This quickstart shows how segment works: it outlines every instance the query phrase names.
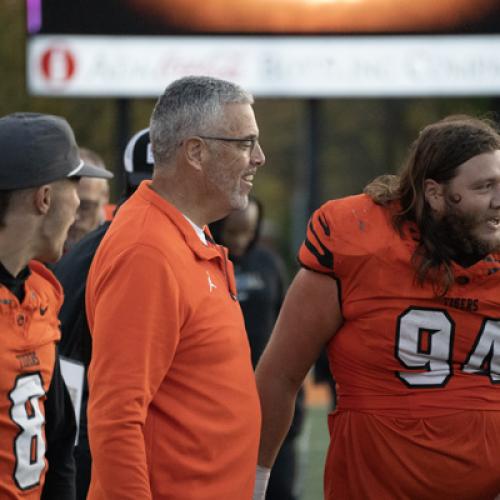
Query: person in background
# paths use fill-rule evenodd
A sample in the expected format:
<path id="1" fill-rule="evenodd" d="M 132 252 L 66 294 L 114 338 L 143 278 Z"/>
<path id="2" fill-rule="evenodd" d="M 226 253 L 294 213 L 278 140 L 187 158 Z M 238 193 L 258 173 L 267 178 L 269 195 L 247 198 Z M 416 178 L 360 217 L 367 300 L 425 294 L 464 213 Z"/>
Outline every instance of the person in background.
<path id="1" fill-rule="evenodd" d="M 60 283 L 42 262 L 52 263 L 61 257 L 68 229 L 75 219 L 78 206 L 77 184 L 79 177 L 102 177 L 102 171 L 82 163 L 73 132 L 66 120 L 60 117 L 35 113 L 15 113 L 0 118 L 0 149 L 2 156 L 0 167 L 0 316 L 2 339 L 0 346 L 1 373 L 0 382 L 0 498 L 27 500 L 43 499 L 73 500 L 75 494 L 73 449 L 75 437 L 75 419 L 68 392 L 61 377 L 56 345 L 61 337 L 57 315 L 64 299 Z"/>
<path id="2" fill-rule="evenodd" d="M 255 197 L 250 197 L 248 205 L 245 209 L 232 212 L 225 218 L 210 225 L 210 230 L 216 242 L 228 248 L 230 258 L 234 265 L 238 296 L 244 318 L 252 356 L 252 365 L 255 367 L 265 347 L 270 336 L 281 306 L 286 289 L 286 272 L 284 264 L 277 254 L 260 243 L 260 232 L 263 216 L 262 204 Z M 297 438 L 301 430 L 303 418 L 303 396 L 302 391 L 297 399 L 293 422 L 279 453 L 271 475 L 266 497 L 267 500 L 294 500 L 298 497 L 296 493 L 297 463 L 295 447 Z"/>
<path id="3" fill-rule="evenodd" d="M 62 363 L 77 364 L 84 365 L 83 387 L 79 390 L 75 390 L 75 394 L 81 394 L 81 398 L 76 406 L 80 408 L 78 423 L 78 441 L 75 450 L 76 474 L 76 500 L 86 500 L 91 474 L 91 459 L 87 429 L 87 413 L 88 391 L 87 372 L 91 356 L 91 339 L 85 309 L 85 296 L 86 282 L 91 262 L 98 246 L 111 223 L 106 222 L 80 240 L 57 262 L 53 269 L 54 273 L 62 285 L 66 297 L 59 315 L 61 323 L 61 341 L 58 349 L 63 358 Z M 128 143 L 124 153 L 125 189 L 120 203 L 124 202 L 135 191 L 142 180 L 151 179 L 153 167 L 153 162 L 150 151 L 149 131 L 147 127 L 135 134 Z M 71 386 L 71 381 L 67 380 L 67 384 Z"/>
<path id="4" fill-rule="evenodd" d="M 80 148 L 80 156 L 84 163 L 102 169 L 105 174 L 100 178 L 81 178 L 78 184 L 78 195 L 80 199 L 80 203 L 75 221 L 70 227 L 65 245 L 65 251 L 67 251 L 87 234 L 103 224 L 106 219 L 105 207 L 109 204 L 109 184 L 108 179 L 112 178 L 113 174 L 107 170 L 103 160 L 96 152 L 86 148 Z"/>
<path id="5" fill-rule="evenodd" d="M 92 356 L 89 373 L 88 430 L 93 463 L 89 499 L 145 500 L 154 498 L 219 500 L 233 498 L 250 499 L 253 491 L 260 426 L 260 410 L 243 318 L 237 300 L 232 266 L 222 248 L 213 244 L 204 229 L 206 225 L 225 216 L 233 210 L 245 208 L 254 178 L 266 159 L 258 142 L 259 132 L 252 106 L 253 98 L 237 85 L 223 80 L 200 76 L 182 78 L 171 83 L 157 102 L 150 121 L 150 134 L 154 163 L 152 182 L 144 181 L 137 190 L 121 207 L 96 252 L 87 281 L 86 308 L 92 339 Z"/>
<path id="6" fill-rule="evenodd" d="M 399 176 L 382 176 L 368 186 L 363 194 L 330 201 L 313 213 L 298 257 L 302 267 L 289 289 L 274 331 L 256 371 L 263 412 L 259 489 L 255 498 L 263 498 L 262 477 L 272 464 L 290 422 L 296 390 L 325 344 L 338 390 L 337 410 L 328 417 L 331 439 L 325 470 L 325 499 L 405 498 L 424 499 L 451 498 L 472 499 L 495 498 L 500 492 L 500 385 L 500 135 L 490 122 L 467 116 L 453 116 L 425 127 L 414 142 Z"/>

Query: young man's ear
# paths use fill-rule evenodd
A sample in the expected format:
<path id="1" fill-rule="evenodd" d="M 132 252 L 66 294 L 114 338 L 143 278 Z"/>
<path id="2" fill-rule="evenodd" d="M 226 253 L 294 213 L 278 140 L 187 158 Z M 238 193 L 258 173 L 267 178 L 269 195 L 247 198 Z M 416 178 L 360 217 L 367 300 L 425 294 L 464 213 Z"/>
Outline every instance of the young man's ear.
<path id="1" fill-rule="evenodd" d="M 432 179 L 425 179 L 424 184 L 424 193 L 425 199 L 431 208 L 435 213 L 439 214 L 443 213 L 445 206 L 445 202 L 443 185 L 436 181 Z"/>
<path id="2" fill-rule="evenodd" d="M 51 203 L 53 194 L 52 190 L 52 186 L 47 184 L 39 187 L 35 189 L 33 196 L 33 201 L 35 209 L 39 214 L 47 214 L 50 208 Z"/>

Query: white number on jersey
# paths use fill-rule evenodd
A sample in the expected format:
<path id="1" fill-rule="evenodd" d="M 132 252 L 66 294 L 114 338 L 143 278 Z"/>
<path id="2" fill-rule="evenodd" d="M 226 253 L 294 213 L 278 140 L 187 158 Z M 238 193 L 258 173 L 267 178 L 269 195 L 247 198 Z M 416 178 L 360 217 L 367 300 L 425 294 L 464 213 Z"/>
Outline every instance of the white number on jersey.
<path id="1" fill-rule="evenodd" d="M 488 319 L 484 321 L 474 347 L 463 367 L 463 371 L 467 373 L 473 373 L 484 374 L 486 372 L 489 376 L 492 383 L 500 383 L 500 320 Z"/>
<path id="2" fill-rule="evenodd" d="M 452 375 L 452 359 L 455 325 L 453 320 L 445 310 L 435 309 L 421 309 L 413 307 L 405 311 L 398 319 L 396 335 L 396 357 L 404 367 L 410 370 L 418 370 L 418 372 L 400 371 L 395 374 L 408 386 L 417 388 L 422 387 L 428 388 L 437 387 L 444 387 Z M 465 373 L 488 375 L 493 383 L 500 383 L 500 319 L 485 319 L 472 350 L 462 368 Z"/>
<path id="3" fill-rule="evenodd" d="M 45 466 L 45 454 L 46 446 L 43 435 L 42 428 L 45 420 L 40 408 L 40 398 L 45 395 L 42 380 L 38 372 L 17 377 L 13 390 L 9 393 L 9 397 L 12 402 L 11 411 L 11 418 L 21 429 L 14 442 L 14 450 L 16 461 L 14 476 L 17 485 L 20 489 L 25 490 L 38 485 Z"/>

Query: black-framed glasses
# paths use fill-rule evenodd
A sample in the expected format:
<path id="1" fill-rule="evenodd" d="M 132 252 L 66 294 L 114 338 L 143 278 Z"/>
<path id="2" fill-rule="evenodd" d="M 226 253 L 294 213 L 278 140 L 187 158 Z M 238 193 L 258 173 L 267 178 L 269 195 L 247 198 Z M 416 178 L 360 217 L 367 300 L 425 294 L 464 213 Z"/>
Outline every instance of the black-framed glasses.
<path id="1" fill-rule="evenodd" d="M 258 137 L 246 138 L 222 137 L 209 136 L 205 136 L 199 135 L 200 138 L 207 140 L 214 140 L 218 141 L 238 143 L 240 144 L 251 153 L 254 151 L 255 147 L 258 143 Z"/>

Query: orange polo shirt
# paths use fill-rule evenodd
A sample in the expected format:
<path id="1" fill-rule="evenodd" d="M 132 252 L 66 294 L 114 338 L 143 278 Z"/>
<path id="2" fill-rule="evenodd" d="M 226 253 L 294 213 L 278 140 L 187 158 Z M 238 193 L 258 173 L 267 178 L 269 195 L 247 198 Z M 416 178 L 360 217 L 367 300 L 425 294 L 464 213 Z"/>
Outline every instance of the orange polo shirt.
<path id="1" fill-rule="evenodd" d="M 106 221 L 110 221 L 113 219 L 114 213 L 117 207 L 117 205 L 115 204 L 109 203 L 104 206 L 105 219 Z"/>
<path id="2" fill-rule="evenodd" d="M 93 458 L 92 481 L 88 499 L 194 499 L 199 500 L 248 499 L 252 497 L 260 427 L 260 410 L 241 309 L 236 299 L 233 270 L 224 248 L 214 245 L 205 246 L 182 214 L 149 187 L 150 181 L 145 181 L 119 211 L 97 252 L 90 270 L 87 286 L 87 314 L 93 341 L 93 350 L 89 373 L 90 397 L 88 411 L 90 445 Z"/>

